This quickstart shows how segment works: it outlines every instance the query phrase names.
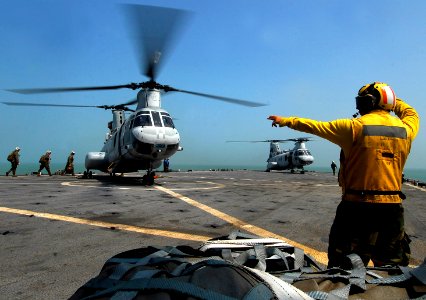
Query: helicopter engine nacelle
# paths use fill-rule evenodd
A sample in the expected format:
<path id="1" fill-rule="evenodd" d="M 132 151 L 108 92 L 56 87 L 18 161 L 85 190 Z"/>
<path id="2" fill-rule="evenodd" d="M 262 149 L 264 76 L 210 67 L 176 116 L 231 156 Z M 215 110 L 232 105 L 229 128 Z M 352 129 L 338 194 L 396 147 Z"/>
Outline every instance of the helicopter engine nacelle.
<path id="1" fill-rule="evenodd" d="M 85 162 L 85 166 L 87 170 L 93 169 L 100 170 L 106 170 L 108 166 L 108 162 L 106 158 L 105 157 L 105 152 L 88 152 L 86 155 Z"/>
<path id="2" fill-rule="evenodd" d="M 277 162 L 273 161 L 269 161 L 267 165 L 267 169 L 272 170 L 277 168 L 278 164 Z"/>

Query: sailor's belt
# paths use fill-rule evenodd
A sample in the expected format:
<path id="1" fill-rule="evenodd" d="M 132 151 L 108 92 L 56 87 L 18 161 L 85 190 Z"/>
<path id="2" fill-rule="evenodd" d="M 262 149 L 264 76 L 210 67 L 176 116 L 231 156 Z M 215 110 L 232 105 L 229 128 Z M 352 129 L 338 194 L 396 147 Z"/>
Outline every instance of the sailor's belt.
<path id="1" fill-rule="evenodd" d="M 399 195 L 399 197 L 403 200 L 407 199 L 406 198 L 406 195 L 400 191 L 388 191 L 368 190 L 358 190 L 346 189 L 345 192 L 345 194 L 357 195 L 361 196 L 374 195 Z"/>

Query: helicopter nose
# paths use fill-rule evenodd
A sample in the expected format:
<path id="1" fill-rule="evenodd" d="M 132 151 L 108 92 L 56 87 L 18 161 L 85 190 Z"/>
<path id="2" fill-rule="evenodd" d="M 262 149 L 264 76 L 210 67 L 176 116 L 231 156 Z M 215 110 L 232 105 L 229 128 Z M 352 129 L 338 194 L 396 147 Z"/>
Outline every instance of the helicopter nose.
<path id="1" fill-rule="evenodd" d="M 313 157 L 309 155 L 302 155 L 304 156 L 299 156 L 298 158 L 299 162 L 303 165 L 309 165 L 313 163 Z"/>

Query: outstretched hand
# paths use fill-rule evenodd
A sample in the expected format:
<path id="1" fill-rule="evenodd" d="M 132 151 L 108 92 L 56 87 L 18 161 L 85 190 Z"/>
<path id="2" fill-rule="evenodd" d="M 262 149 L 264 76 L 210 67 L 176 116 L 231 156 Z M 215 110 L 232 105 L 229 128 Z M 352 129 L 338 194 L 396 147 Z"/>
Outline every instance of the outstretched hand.
<path id="1" fill-rule="evenodd" d="M 282 120 L 282 117 L 277 116 L 273 115 L 270 116 L 266 119 L 274 121 L 272 123 L 272 127 L 276 127 L 279 126 L 280 121 Z"/>

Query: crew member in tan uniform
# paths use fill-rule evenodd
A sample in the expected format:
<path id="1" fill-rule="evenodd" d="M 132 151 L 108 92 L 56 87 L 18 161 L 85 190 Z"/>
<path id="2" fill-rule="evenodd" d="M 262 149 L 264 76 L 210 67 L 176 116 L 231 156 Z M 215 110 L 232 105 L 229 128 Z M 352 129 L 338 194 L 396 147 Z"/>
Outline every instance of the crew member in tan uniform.
<path id="1" fill-rule="evenodd" d="M 75 151 L 71 151 L 70 155 L 68 156 L 66 165 L 64 171 L 63 170 L 62 175 L 68 174 L 72 174 L 73 177 L 75 175 L 74 170 L 74 159 Z"/>
<path id="2" fill-rule="evenodd" d="M 40 165 L 37 176 L 41 176 L 41 172 L 44 167 L 50 176 L 52 176 L 50 169 L 51 152 L 49 149 L 45 154 L 41 156 L 39 161 Z"/>
<path id="3" fill-rule="evenodd" d="M 16 171 L 17 167 L 20 163 L 20 147 L 16 147 L 14 151 L 13 151 L 8 155 L 7 159 L 11 164 L 11 169 L 5 173 L 7 177 L 12 171 L 12 176 L 15 177 L 16 177 Z"/>

